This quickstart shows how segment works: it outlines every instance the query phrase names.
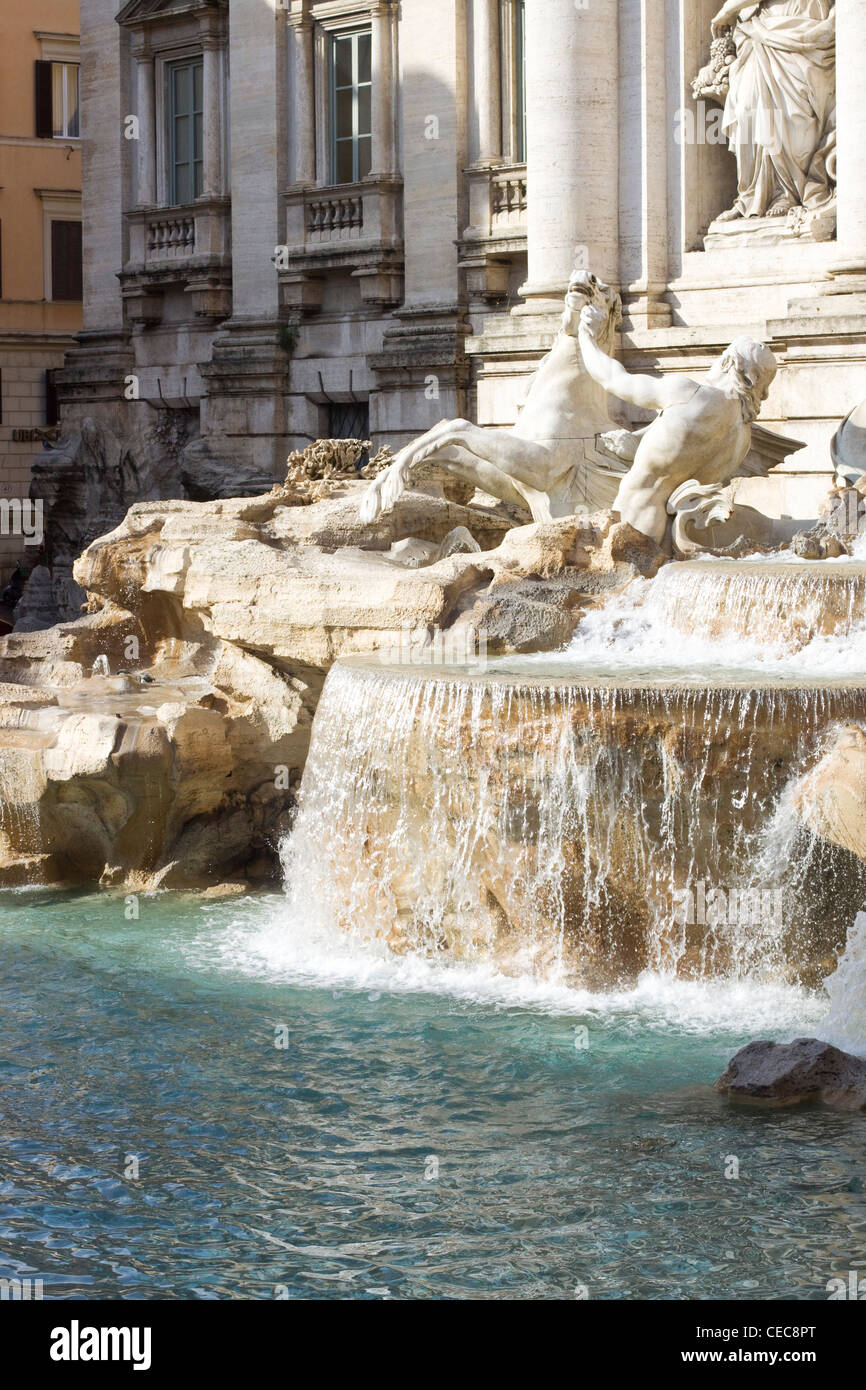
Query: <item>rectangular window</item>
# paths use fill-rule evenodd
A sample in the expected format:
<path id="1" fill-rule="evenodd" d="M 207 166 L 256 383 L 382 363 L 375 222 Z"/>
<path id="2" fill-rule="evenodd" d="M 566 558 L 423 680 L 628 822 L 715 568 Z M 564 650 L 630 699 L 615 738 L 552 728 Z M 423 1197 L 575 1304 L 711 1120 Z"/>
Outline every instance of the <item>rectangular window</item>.
<path id="1" fill-rule="evenodd" d="M 46 369 L 45 374 L 45 426 L 56 426 L 59 422 L 59 416 L 57 390 L 55 378 L 57 369 Z"/>
<path id="2" fill-rule="evenodd" d="M 334 402 L 329 405 L 328 414 L 328 438 L 333 439 L 352 439 L 365 440 L 369 438 L 369 427 L 370 419 L 368 402 L 354 402 L 344 403 Z"/>
<path id="3" fill-rule="evenodd" d="M 51 220 L 51 296 L 53 301 L 69 301 L 80 302 L 82 298 L 82 225 L 80 221 Z"/>
<path id="4" fill-rule="evenodd" d="M 40 60 L 35 64 L 35 90 L 36 134 L 38 138 L 72 139 L 80 138 L 80 67 L 78 63 Z"/>
<path id="5" fill-rule="evenodd" d="M 169 194 L 171 205 L 188 205 L 203 193 L 203 59 L 199 57 L 172 64 L 168 68 L 168 117 Z"/>
<path id="6" fill-rule="evenodd" d="M 80 104 L 79 81 L 80 69 L 77 63 L 51 62 L 52 80 L 52 136 L 58 139 L 80 138 Z"/>
<path id="7" fill-rule="evenodd" d="M 526 74 L 525 51 L 525 0 L 517 0 L 515 19 L 516 28 L 515 39 L 516 73 L 515 96 L 515 163 L 526 163 Z"/>
<path id="8" fill-rule="evenodd" d="M 331 184 L 357 183 L 370 172 L 372 165 L 372 71 L 372 35 L 370 29 L 332 36 L 330 55 L 331 160 Z"/>

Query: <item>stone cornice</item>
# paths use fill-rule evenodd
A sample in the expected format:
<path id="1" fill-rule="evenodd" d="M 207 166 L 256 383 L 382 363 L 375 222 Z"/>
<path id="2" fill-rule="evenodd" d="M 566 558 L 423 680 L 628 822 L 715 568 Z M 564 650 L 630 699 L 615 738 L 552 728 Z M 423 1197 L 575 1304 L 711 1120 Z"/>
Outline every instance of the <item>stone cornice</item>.
<path id="1" fill-rule="evenodd" d="M 175 17 L 196 15 L 204 12 L 218 10 L 227 10 L 228 6 L 227 0 L 128 0 L 116 17 L 116 22 L 123 27 L 132 27 L 146 23 L 150 20 L 166 19 Z"/>

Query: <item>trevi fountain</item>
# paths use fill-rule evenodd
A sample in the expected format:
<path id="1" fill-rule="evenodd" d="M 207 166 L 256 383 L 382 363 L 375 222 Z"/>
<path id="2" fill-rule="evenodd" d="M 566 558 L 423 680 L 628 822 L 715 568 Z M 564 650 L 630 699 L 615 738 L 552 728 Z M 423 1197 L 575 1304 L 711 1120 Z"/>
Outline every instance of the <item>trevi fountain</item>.
<path id="1" fill-rule="evenodd" d="M 37 1270 L 51 1298 L 818 1298 L 862 1256 L 866 1014 L 866 450 L 857 407 L 827 445 L 827 492 L 815 517 L 791 521 L 744 503 L 735 481 L 767 477 L 779 461 L 779 440 L 759 422 L 778 364 L 769 346 L 737 333 L 705 372 L 651 375 L 625 367 L 616 353 L 621 299 L 590 267 L 575 267 L 556 335 L 511 429 L 447 419 L 393 455 L 364 441 L 321 441 L 291 458 L 285 483 L 255 497 L 139 502 L 76 558 L 71 579 L 86 594 L 83 616 L 45 628 L 34 617 L 38 574 L 0 653 L 0 878 L 9 1061 L 23 1089 L 6 1091 L 3 1236 L 20 1276 Z M 832 212 L 832 129 L 821 44 L 799 60 L 819 97 L 792 118 L 788 139 L 741 166 L 738 199 L 715 234 L 754 218 L 811 219 L 822 236 Z M 704 88 L 734 63 L 743 68 L 732 94 L 766 78 L 726 44 L 732 3 L 720 12 Z M 102 427 L 86 421 L 65 462 L 71 467 Z M 815 0 L 819 39 L 833 7 Z M 752 6 L 790 17 L 804 6 Z M 724 119 L 743 119 L 733 96 Z"/>

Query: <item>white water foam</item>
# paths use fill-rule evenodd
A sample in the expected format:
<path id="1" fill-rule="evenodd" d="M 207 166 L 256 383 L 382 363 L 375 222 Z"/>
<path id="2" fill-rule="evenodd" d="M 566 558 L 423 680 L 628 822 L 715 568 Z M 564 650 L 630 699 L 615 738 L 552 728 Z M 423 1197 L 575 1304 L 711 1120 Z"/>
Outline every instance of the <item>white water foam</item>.
<path id="1" fill-rule="evenodd" d="M 790 1037 L 808 1031 L 844 1030 L 848 1047 L 866 1045 L 866 1004 L 859 1016 L 839 994 L 847 975 L 841 966 L 831 987 L 841 1012 L 836 1020 L 824 997 L 764 978 L 684 980 L 650 970 L 642 973 L 634 986 L 596 993 L 569 983 L 555 965 L 539 973 L 528 948 L 525 971 L 518 951 L 512 954 L 506 974 L 493 954 L 459 960 L 421 950 L 394 951 L 369 928 L 345 930 L 334 925 L 332 872 L 336 869 L 353 899 L 352 870 L 367 850 L 357 839 L 360 811 L 379 791 L 384 752 L 402 723 L 416 727 L 418 708 L 384 708 L 379 690 L 366 715 L 376 714 L 377 744 L 369 750 L 369 785 L 357 777 L 360 709 L 330 709 L 317 758 L 312 752 L 305 780 L 299 825 L 286 858 L 288 898 L 263 921 L 238 919 L 232 930 L 220 936 L 218 952 L 222 966 L 254 977 L 306 987 L 377 994 L 439 994 L 461 1004 L 535 1010 L 557 1015 L 631 1020 L 653 1028 L 698 1033 L 747 1031 L 750 1036 Z M 653 582 L 640 580 L 584 618 L 570 647 L 558 655 L 519 659 L 523 670 L 558 676 L 558 666 L 601 668 L 615 681 L 643 672 L 676 683 L 678 671 L 688 670 L 692 679 L 749 676 L 774 685 L 817 682 L 866 684 L 866 636 L 861 612 L 851 603 L 837 631 L 814 633 L 797 652 L 784 640 L 671 631 L 670 614 L 653 597 Z M 784 796 L 766 827 L 763 848 L 788 847 L 797 828 Z M 416 862 L 402 824 L 398 844 L 392 842 L 391 873 Z M 327 689 L 336 704 L 348 673 L 334 671 Z M 443 715 L 444 685 L 430 697 L 436 719 Z M 847 586 L 862 608 L 863 576 Z M 460 758 L 455 758 L 450 776 L 460 779 Z M 333 839 L 331 859 L 321 856 L 327 840 Z M 443 827 L 454 818 L 445 802 Z M 762 562 L 754 561 L 749 570 L 759 576 Z M 866 537 L 856 559 L 866 560 Z M 389 691 L 392 701 L 399 694 L 396 680 Z M 361 896 L 347 906 L 362 908 Z M 784 590 L 784 577 L 771 581 Z"/>
<path id="2" fill-rule="evenodd" d="M 294 907 L 287 915 L 285 903 L 272 898 L 266 908 L 260 899 L 233 910 L 231 924 L 224 925 L 225 908 L 208 910 L 208 917 L 220 915 L 187 950 L 189 962 L 202 968 L 219 968 L 244 977 L 299 988 L 362 994 L 377 1001 L 380 996 L 429 996 L 446 999 L 456 1006 L 518 1011 L 598 1022 L 627 1030 L 633 1027 L 689 1035 L 745 1034 L 788 1038 L 815 1026 L 827 1010 L 825 999 L 793 986 L 759 984 L 748 981 L 686 981 L 648 971 L 630 988 L 598 994 L 548 977 L 505 974 L 489 961 L 433 960 L 415 953 L 396 955 L 378 940 L 361 940 L 315 918 L 317 914 Z"/>
<path id="3" fill-rule="evenodd" d="M 692 677 L 754 676 L 782 683 L 816 680 L 866 683 L 866 619 L 863 602 L 866 582 L 858 584 L 846 576 L 845 561 L 833 562 L 833 569 L 850 594 L 838 630 L 810 634 L 798 650 L 791 650 L 790 633 L 781 619 L 776 631 L 750 635 L 736 630 L 710 636 L 697 623 L 697 630 L 688 631 L 689 606 L 701 602 L 699 562 L 691 562 L 686 573 L 674 564 L 665 568 L 656 580 L 637 579 L 601 607 L 585 614 L 570 644 L 559 652 L 525 660 L 526 667 L 559 663 L 596 668 L 602 663 L 611 676 L 630 676 L 637 672 L 659 676 L 688 670 Z M 729 562 L 732 576 L 739 579 L 743 597 L 760 615 L 763 589 L 767 606 L 801 605 L 810 575 L 787 583 L 784 574 L 768 576 L 757 558 L 743 575 L 744 562 Z M 672 608 L 680 604 L 685 620 L 682 626 L 672 626 Z M 723 578 L 720 561 L 713 561 L 705 570 Z M 816 562 L 815 581 L 820 584 L 823 562 Z M 817 612 L 821 609 L 820 590 L 812 598 Z M 866 560 L 866 536 L 857 542 Z M 673 603 L 661 599 L 670 590 Z M 715 597 L 709 584 L 707 598 Z M 682 593 L 674 593 L 680 580 Z"/>

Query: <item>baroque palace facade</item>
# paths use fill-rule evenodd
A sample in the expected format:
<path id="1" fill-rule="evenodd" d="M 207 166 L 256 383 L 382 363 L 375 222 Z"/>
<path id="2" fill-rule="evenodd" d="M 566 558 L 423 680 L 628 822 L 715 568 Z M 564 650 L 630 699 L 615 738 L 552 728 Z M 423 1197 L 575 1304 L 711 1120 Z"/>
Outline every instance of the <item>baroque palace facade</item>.
<path id="1" fill-rule="evenodd" d="M 499 427 L 513 422 L 528 377 L 553 340 L 570 271 L 580 263 L 620 291 L 623 303 L 621 355 L 627 367 L 689 372 L 708 367 L 729 340 L 745 332 L 770 344 L 782 365 L 761 423 L 806 445 L 795 454 L 781 446 L 772 480 L 745 480 L 742 497 L 777 515 L 812 516 L 831 474 L 830 441 L 840 421 L 866 396 L 866 101 L 866 3 L 852 0 L 769 0 L 835 14 L 838 148 L 830 165 L 839 193 L 819 212 L 718 220 L 738 194 L 738 161 L 718 132 L 720 107 L 692 87 L 709 56 L 716 0 L 201 0 L 130 0 L 118 13 L 115 0 L 81 0 L 85 326 L 59 380 L 62 417 L 67 438 L 87 419 L 99 426 L 88 444 L 133 460 L 139 495 L 225 495 L 266 487 L 284 475 L 286 454 L 318 437 L 362 436 L 395 447 L 451 415 Z"/>

